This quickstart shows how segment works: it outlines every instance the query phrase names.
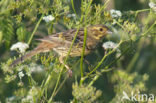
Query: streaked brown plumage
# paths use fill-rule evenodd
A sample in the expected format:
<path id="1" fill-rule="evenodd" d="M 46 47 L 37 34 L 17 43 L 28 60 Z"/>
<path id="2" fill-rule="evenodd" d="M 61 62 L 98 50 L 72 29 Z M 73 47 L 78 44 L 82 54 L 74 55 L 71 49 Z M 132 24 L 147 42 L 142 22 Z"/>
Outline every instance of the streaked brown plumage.
<path id="1" fill-rule="evenodd" d="M 20 58 L 17 59 L 10 65 L 13 66 L 21 62 L 22 62 L 28 58 L 32 57 L 33 56 L 42 52 L 48 52 L 52 50 L 53 50 L 59 54 L 60 56 L 60 62 L 64 64 L 70 73 L 72 72 L 69 68 L 68 66 L 63 63 L 63 56 L 64 58 L 67 54 L 71 45 L 72 41 L 73 40 L 75 35 L 77 31 L 77 29 L 74 29 L 70 30 L 63 32 L 53 34 L 42 39 L 37 39 L 41 41 L 41 42 L 36 48 Z M 87 27 L 87 36 L 85 53 L 84 54 L 86 55 L 92 51 L 97 45 L 101 40 L 103 38 L 108 34 L 112 32 L 106 26 L 102 25 L 93 25 L 95 26 L 91 26 Z M 70 54 L 71 57 L 80 56 L 81 56 L 81 52 L 83 47 L 84 35 L 84 30 L 82 27 L 79 31 L 77 36 Z"/>

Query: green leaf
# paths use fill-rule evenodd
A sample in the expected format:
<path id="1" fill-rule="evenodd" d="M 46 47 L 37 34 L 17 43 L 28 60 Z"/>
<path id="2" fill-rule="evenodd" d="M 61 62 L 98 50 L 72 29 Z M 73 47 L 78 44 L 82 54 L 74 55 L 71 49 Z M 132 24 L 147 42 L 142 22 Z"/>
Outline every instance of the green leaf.
<path id="1" fill-rule="evenodd" d="M 30 36 L 30 34 L 26 29 L 26 28 L 22 26 L 18 28 L 16 32 L 18 41 L 20 41 L 27 42 Z"/>
<path id="2" fill-rule="evenodd" d="M 2 31 L 4 43 L 6 48 L 10 48 L 10 43 L 11 45 L 13 38 L 14 40 L 15 35 L 14 34 L 14 24 L 12 20 L 9 18 L 4 17 L 0 18 L 0 30 Z"/>

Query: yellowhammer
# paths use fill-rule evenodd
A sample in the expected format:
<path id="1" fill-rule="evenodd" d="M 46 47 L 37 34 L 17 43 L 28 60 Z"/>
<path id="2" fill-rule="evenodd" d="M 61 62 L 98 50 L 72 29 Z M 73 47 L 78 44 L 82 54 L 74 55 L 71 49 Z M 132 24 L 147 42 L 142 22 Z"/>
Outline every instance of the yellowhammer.
<path id="1" fill-rule="evenodd" d="M 67 31 L 53 34 L 49 36 L 44 37 L 46 38 L 39 39 L 41 42 L 37 47 L 23 56 L 19 58 L 14 61 L 13 62 L 10 66 L 13 66 L 21 62 L 22 62 L 28 58 L 29 58 L 33 56 L 42 52 L 49 52 L 49 51 L 53 50 L 58 53 L 60 57 L 59 56 L 60 63 L 64 64 L 67 69 L 70 76 L 72 73 L 72 72 L 67 65 L 65 65 L 63 61 L 63 58 L 68 55 L 67 54 L 71 45 L 75 35 L 77 31 L 77 29 L 72 29 Z M 86 55 L 92 51 L 94 49 L 95 49 L 97 45 L 101 40 L 103 38 L 108 34 L 112 33 L 111 32 L 107 26 L 103 25 L 95 25 L 91 26 L 88 26 L 87 29 L 87 35 L 85 51 L 84 55 Z M 84 28 L 80 28 L 78 32 L 77 36 L 74 42 L 74 44 L 72 48 L 69 56 L 73 57 L 77 56 L 81 56 L 81 52 L 83 47 L 84 37 Z"/>

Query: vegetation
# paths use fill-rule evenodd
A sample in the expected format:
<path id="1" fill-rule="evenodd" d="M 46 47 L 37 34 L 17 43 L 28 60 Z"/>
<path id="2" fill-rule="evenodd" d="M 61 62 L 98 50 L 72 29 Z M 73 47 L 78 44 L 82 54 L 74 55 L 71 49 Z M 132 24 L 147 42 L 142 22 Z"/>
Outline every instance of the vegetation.
<path id="1" fill-rule="evenodd" d="M 97 0 L 1 0 L 0 3 L 0 72 L 0 102 L 5 103 L 49 103 L 53 102 L 74 103 L 95 103 L 93 102 L 102 103 L 133 103 L 137 101 L 139 103 L 148 102 L 148 103 L 156 101 L 155 99 L 151 98 L 151 94 L 156 96 L 156 85 L 155 80 L 156 66 L 155 62 L 156 54 L 155 56 L 156 48 L 156 0 L 138 0 L 137 4 L 134 0 L 120 0 L 117 2 L 110 0 L 103 1 Z M 25 43 L 30 47 L 25 51 L 27 52 L 35 48 L 38 43 L 35 39 L 41 38 L 47 35 L 51 35 L 54 33 L 64 31 L 75 28 L 84 28 L 90 25 L 94 25 L 97 24 L 102 24 L 106 25 L 112 29 L 113 33 L 103 40 L 94 52 L 84 57 L 84 50 L 81 57 L 74 57 L 74 58 L 67 56 L 65 62 L 73 70 L 73 77 L 68 77 L 67 71 L 62 64 L 60 64 L 57 54 L 53 51 L 49 53 L 42 53 L 31 58 L 13 68 L 9 67 L 13 60 L 25 54 L 19 50 L 10 51 L 10 48 L 17 42 Z M 147 94 L 149 98 L 140 98 L 141 94 Z M 130 99 L 122 99 L 125 92 Z M 131 99 L 132 92 L 137 95 L 135 99 Z M 117 10 L 108 8 L 113 8 L 111 5 L 113 2 Z"/>

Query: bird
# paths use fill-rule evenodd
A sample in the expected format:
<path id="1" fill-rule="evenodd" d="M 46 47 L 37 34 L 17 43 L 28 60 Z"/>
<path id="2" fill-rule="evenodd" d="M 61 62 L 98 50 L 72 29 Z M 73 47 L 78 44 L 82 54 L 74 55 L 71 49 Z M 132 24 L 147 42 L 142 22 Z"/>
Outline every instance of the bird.
<path id="1" fill-rule="evenodd" d="M 36 39 L 40 41 L 39 45 L 31 51 L 13 61 L 10 66 L 13 67 L 18 64 L 25 61 L 26 60 L 37 54 L 45 52 L 49 52 L 53 50 L 54 51 L 59 54 L 59 59 L 60 63 L 64 65 L 67 69 L 70 76 L 72 76 L 72 70 L 65 64 L 63 60 L 67 55 L 70 47 L 74 38 L 76 33 L 77 33 L 77 35 L 70 53 L 69 56 L 72 57 L 76 57 L 81 56 L 83 48 L 84 38 L 84 28 L 79 28 L 81 29 L 73 29 L 62 32 L 57 33 L 53 33 L 52 35 L 47 36 L 40 39 Z M 102 41 L 102 39 L 106 37 L 106 35 L 111 34 L 112 34 L 112 31 L 105 25 L 97 24 L 99 25 L 94 25 L 88 26 L 86 27 L 87 31 L 87 34 L 86 43 L 84 55 L 86 55 L 88 54 L 96 48 L 98 44 Z"/>

